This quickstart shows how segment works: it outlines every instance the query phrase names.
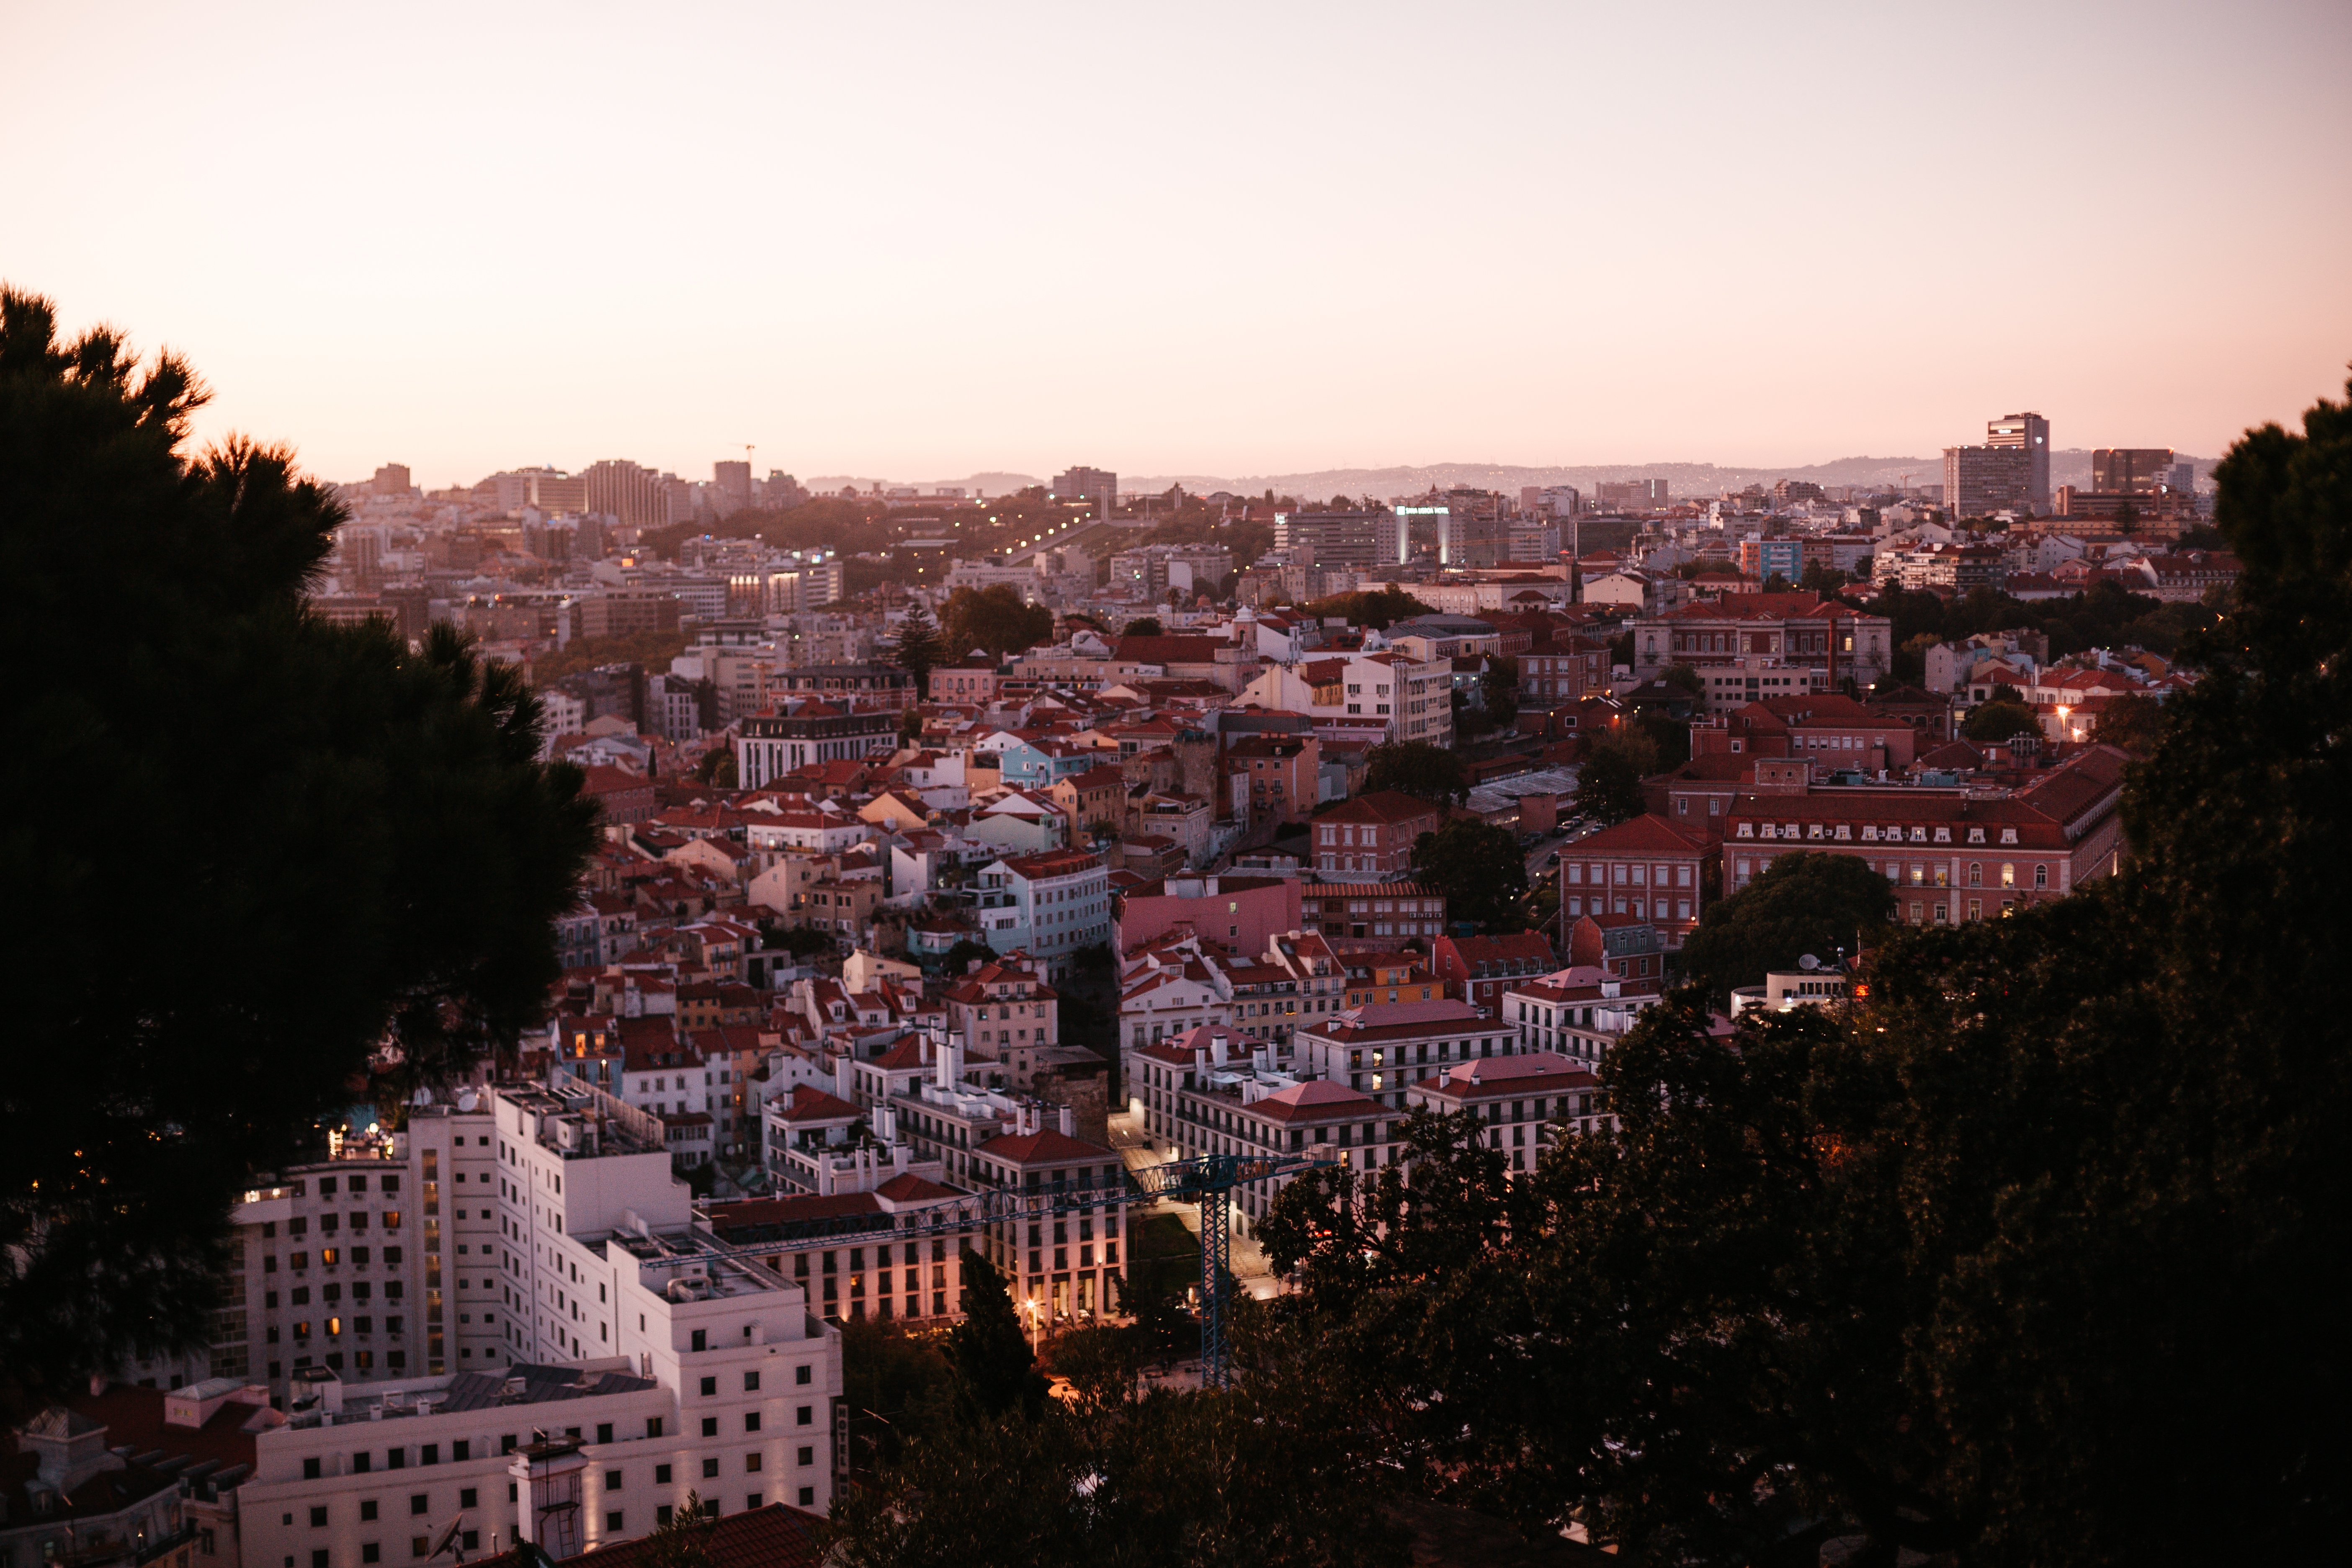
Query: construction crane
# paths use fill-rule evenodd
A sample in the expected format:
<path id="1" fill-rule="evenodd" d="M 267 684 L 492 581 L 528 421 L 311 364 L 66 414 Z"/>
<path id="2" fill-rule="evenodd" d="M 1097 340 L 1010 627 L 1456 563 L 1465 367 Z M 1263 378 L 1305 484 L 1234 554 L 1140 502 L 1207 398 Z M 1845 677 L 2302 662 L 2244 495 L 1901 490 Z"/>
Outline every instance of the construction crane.
<path id="1" fill-rule="evenodd" d="M 1230 1205 L 1234 1185 L 1332 1163 L 1330 1160 L 1303 1155 L 1247 1155 L 1219 1153 L 1172 1161 L 1135 1173 L 1139 1186 L 1154 1196 L 1199 1204 L 1202 1270 L 1201 1290 L 1202 1382 L 1204 1388 L 1226 1389 L 1231 1387 L 1230 1356 L 1224 1323 L 1231 1240 Z"/>
<path id="2" fill-rule="evenodd" d="M 1126 1182 L 1097 1185 L 1067 1181 L 1029 1188 L 986 1189 L 936 1206 L 897 1215 L 863 1213 L 791 1221 L 740 1229 L 718 1251 L 757 1259 L 781 1243 L 833 1237 L 899 1240 L 986 1234 L 997 1226 L 1013 1226 L 1160 1198 L 1200 1205 L 1202 1376 L 1203 1387 L 1230 1388 L 1231 1370 L 1224 1321 L 1230 1271 L 1231 1194 L 1236 1184 L 1336 1163 L 1319 1152 L 1288 1155 L 1209 1154 L 1171 1161 L 1129 1174 Z"/>

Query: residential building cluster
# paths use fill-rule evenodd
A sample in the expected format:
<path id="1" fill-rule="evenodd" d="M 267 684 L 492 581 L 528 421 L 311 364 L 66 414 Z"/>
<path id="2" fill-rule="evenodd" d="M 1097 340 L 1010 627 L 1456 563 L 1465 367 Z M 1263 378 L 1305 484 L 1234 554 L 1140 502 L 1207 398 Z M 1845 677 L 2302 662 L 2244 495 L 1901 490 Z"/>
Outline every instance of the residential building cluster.
<path id="1" fill-rule="evenodd" d="M 1150 540 L 1113 472 L 1076 466 L 1053 483 L 1067 521 L 992 556 L 911 532 L 943 574 L 851 596 L 841 553 L 689 531 L 661 557 L 645 534 L 807 499 L 792 476 L 722 462 L 706 485 L 622 463 L 516 470 L 426 496 L 396 464 L 357 487 L 319 612 L 418 635 L 446 619 L 526 665 L 582 639 L 655 636 L 679 651 L 542 682 L 548 754 L 579 765 L 602 835 L 575 904 L 556 925 L 563 972 L 524 1048 L 235 1194 L 224 1303 L 193 1357 L 131 1367 L 13 1435 L 0 1562 L 342 1568 L 548 1538 L 582 1551 L 648 1534 L 696 1495 L 725 1512 L 829 1507 L 839 1472 L 842 1325 L 883 1321 L 924 1332 L 961 1315 L 966 1250 L 988 1258 L 1038 1330 L 1124 1312 L 1139 1161 L 1231 1153 L 1390 1167 L 1414 1110 L 1465 1112 L 1515 1173 L 1553 1142 L 1610 1127 L 1601 1060 L 1673 984 L 1680 950 L 1713 908 L 1791 854 L 1848 856 L 1887 881 L 1899 921 L 1957 926 L 2060 897 L 2117 868 L 2123 756 L 2098 731 L 2123 701 L 2168 699 L 2192 675 L 2133 647 L 2059 658 L 2029 629 L 1898 648 L 1885 590 L 2054 597 L 2109 584 L 2172 603 L 2226 591 L 2235 563 L 2179 543 L 2201 515 L 2194 469 L 2161 449 L 2101 449 L 2088 488 L 2051 484 L 2048 422 L 2021 414 L 1947 456 L 1943 486 L 1843 494 L 1801 480 L 1695 501 L 1652 479 L 1302 507 L 1213 495 L 1224 519 L 1267 525 L 1271 551 Z M 1421 846 L 1457 817 L 1512 830 L 1559 910 L 1541 931 L 1484 932 L 1456 919 Z M 1053 612 L 1051 633 L 1028 647 L 899 658 L 911 608 L 1000 584 Z M 1643 811 L 1607 827 L 1577 820 L 1577 783 L 1595 746 L 1665 725 L 1688 737 L 1687 759 L 1642 781 Z M 1452 804 L 1369 784 L 1380 747 L 1455 752 L 1470 788 Z M 1738 995 L 1734 1011 L 1834 1001 L 1851 952 Z M 1299 608 L 1306 600 L 1395 588 L 1420 603 L 1374 624 Z M 1262 1169 L 1235 1193 L 1236 1226 L 1253 1230 L 1289 1175 Z M 1997 701 L 2027 710 L 2016 734 L 1962 740 L 1969 715 Z M 881 495 L 914 531 L 959 495 Z"/>

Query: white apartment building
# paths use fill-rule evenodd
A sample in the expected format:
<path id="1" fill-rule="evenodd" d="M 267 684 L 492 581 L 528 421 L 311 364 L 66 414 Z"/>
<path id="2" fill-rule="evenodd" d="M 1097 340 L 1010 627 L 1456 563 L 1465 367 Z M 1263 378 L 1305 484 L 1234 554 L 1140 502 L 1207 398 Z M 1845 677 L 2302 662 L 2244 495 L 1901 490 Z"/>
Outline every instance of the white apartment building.
<path id="1" fill-rule="evenodd" d="M 1570 967 L 1506 988 L 1501 998 L 1501 1018 L 1517 1031 L 1522 1053 L 1556 1053 L 1591 1069 L 1636 1023 L 1643 1011 L 1661 1001 L 1661 986 L 1657 981 L 1624 980 L 1597 966 Z"/>
<path id="2" fill-rule="evenodd" d="M 975 913 L 988 944 L 1001 954 L 1020 950 L 1034 955 L 1055 979 L 1066 973 L 1076 950 L 1109 941 L 1111 923 L 1107 867 L 1100 857 L 1083 851 L 1059 850 L 998 859 L 979 871 Z"/>
<path id="3" fill-rule="evenodd" d="M 1307 714 L 1321 724 L 1349 731 L 1377 731 L 1389 742 L 1418 742 L 1450 747 L 1453 738 L 1451 658 L 1417 660 L 1399 651 L 1376 651 L 1309 659 L 1294 666 L 1268 665 L 1239 693 L 1241 704 L 1255 703 L 1272 710 Z"/>
<path id="4" fill-rule="evenodd" d="M 234 1208 L 227 1300 L 214 1321 L 213 1375 L 264 1382 L 281 1407 L 295 1378 L 314 1369 L 362 1380 L 436 1374 L 491 1361 L 499 1342 L 494 1324 L 476 1321 L 471 1308 L 478 1288 L 487 1288 L 499 1229 L 492 1194 L 491 1118 L 483 1097 L 467 1091 L 455 1105 L 412 1106 L 407 1128 L 385 1147 L 290 1168 L 268 1185 L 247 1191 Z"/>
<path id="5" fill-rule="evenodd" d="M 481 1110 L 440 1117 L 449 1140 L 417 1137 L 406 1161 L 420 1175 L 401 1230 L 422 1229 L 428 1192 L 450 1194 L 446 1237 L 472 1236 L 422 1288 L 428 1304 L 439 1290 L 442 1342 L 461 1352 L 457 1370 L 346 1383 L 323 1355 L 341 1352 L 355 1373 L 357 1348 L 321 1352 L 286 1378 L 288 1426 L 263 1435 L 254 1476 L 239 1492 L 247 1561 L 274 1568 L 349 1568 L 427 1557 L 447 1530 L 465 1551 L 499 1551 L 513 1542 L 524 1475 L 514 1456 L 543 1435 L 576 1439 L 586 1458 L 579 1548 L 644 1535 L 667 1521 L 691 1490 L 727 1513 L 780 1501 L 822 1511 L 832 1501 L 832 1400 L 840 1384 L 839 1336 L 811 1313 L 805 1289 L 698 1229 L 656 1120 L 585 1084 L 497 1089 Z M 467 1220 L 457 1229 L 457 1174 L 463 1173 Z M 346 1205 L 351 1170 L 335 1173 Z M 389 1347 L 367 1370 L 389 1370 Z M 302 1202 L 319 1199 L 313 1175 Z"/>
<path id="6" fill-rule="evenodd" d="M 1364 1005 L 1314 1023 L 1302 1022 L 1296 1035 L 1294 1058 L 1299 1076 L 1339 1083 L 1392 1109 L 1405 1104 L 1404 1089 L 1465 1061 L 1515 1054 L 1524 1049 L 1517 1032 L 1465 1001 L 1444 999 Z"/>

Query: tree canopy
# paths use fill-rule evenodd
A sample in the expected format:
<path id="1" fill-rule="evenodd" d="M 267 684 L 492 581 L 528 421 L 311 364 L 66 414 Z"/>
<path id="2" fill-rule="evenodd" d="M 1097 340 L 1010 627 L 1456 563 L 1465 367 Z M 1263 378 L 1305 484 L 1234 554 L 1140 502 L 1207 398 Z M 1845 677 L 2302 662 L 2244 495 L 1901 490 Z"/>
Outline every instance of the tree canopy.
<path id="1" fill-rule="evenodd" d="M 1026 605 L 1015 588 L 1000 583 L 984 588 L 958 587 L 942 606 L 940 640 L 946 658 L 962 658 L 976 647 L 999 659 L 1051 638 L 1054 615 L 1045 606 Z"/>
<path id="2" fill-rule="evenodd" d="M 1574 800 L 1577 812 L 1610 826 L 1642 815 L 1648 809 L 1641 784 L 1645 774 L 1642 752 L 1648 743 L 1639 737 L 1608 740 L 1594 745 L 1580 763 Z"/>
<path id="3" fill-rule="evenodd" d="M 2204 678 L 2171 700 L 2149 759 L 2127 771 L 2121 872 L 2002 919 L 1889 931 L 1848 1007 L 1745 1016 L 1725 1036 L 1693 987 L 1654 1008 L 1603 1060 L 1600 1102 L 1516 1182 L 1480 1125 L 1413 1124 L 1414 1174 L 1313 1172 L 1285 1189 L 1260 1233 L 1277 1266 L 1297 1266 L 1304 1289 L 1277 1302 L 1288 1343 L 1356 1398 L 1352 1425 L 1408 1487 L 1485 1503 L 1539 1528 L 1577 1519 L 1633 1560 L 1811 1564 L 1830 1537 L 1861 1536 L 1860 1562 L 1891 1562 L 1901 1550 L 1988 1564 L 2116 1564 L 2159 1561 L 2299 1561 L 2333 1555 L 2352 1490 L 2339 1280 L 2352 1272 L 2352 1036 L 2332 984 L 2352 939 L 2336 889 L 2352 866 L 2352 405 L 2321 403 L 2299 433 L 2252 431 L 2220 465 L 2220 524 L 2246 567 L 2238 610 L 2190 648 Z M 1758 947 L 1729 974 L 1705 951 L 1706 926 L 1685 953 L 1723 984 L 1786 950 Z M 1755 924 L 1736 896 L 1716 931 Z"/>
<path id="4" fill-rule="evenodd" d="M 943 647 L 939 628 L 927 608 L 919 602 L 911 605 L 900 625 L 894 656 L 896 663 L 913 676 L 919 699 L 928 691 L 928 674 L 943 660 Z"/>
<path id="5" fill-rule="evenodd" d="M 1433 613 L 1432 607 L 1401 588 L 1393 586 L 1333 595 L 1301 605 L 1301 613 L 1316 618 L 1340 617 L 1357 627 L 1384 630 L 1398 621 Z"/>
<path id="6" fill-rule="evenodd" d="M 1725 1004 L 1732 988 L 1762 983 L 1767 971 L 1794 969 L 1804 953 L 1832 963 L 1841 948 L 1852 959 L 1882 936 L 1895 902 L 1889 881 L 1863 861 L 1843 855 L 1794 852 L 1774 858 L 1748 886 L 1705 908 L 1699 926 L 1686 937 L 1682 955 L 1685 973 L 1717 1006 Z"/>
<path id="7" fill-rule="evenodd" d="M 967 1247 L 961 1253 L 964 1317 L 949 1333 L 944 1347 L 968 1406 L 981 1417 L 992 1420 L 1017 1411 L 1033 1415 L 1041 1408 L 1046 1386 L 1002 1275 L 985 1258 Z"/>
<path id="8" fill-rule="evenodd" d="M 1368 754 L 1367 792 L 1392 790 L 1441 805 L 1462 799 L 1467 793 L 1467 774 L 1460 759 L 1451 751 L 1423 742 L 1407 742 L 1374 746 Z"/>
<path id="9" fill-rule="evenodd" d="M 1982 743 L 2002 742 L 2020 733 L 2039 735 L 2041 727 L 2033 710 L 2021 701 L 2003 700 L 1987 700 L 1969 711 L 1962 726 L 1963 736 L 1971 742 Z"/>
<path id="10" fill-rule="evenodd" d="M 324 1142 L 317 1119 L 379 1091 L 389 1098 L 503 1047 L 540 1016 L 559 968 L 552 921 L 572 906 L 594 833 L 576 770 L 539 763 L 540 705 L 512 668 L 480 660 L 467 640 L 443 626 L 413 651 L 383 622 L 336 626 L 304 608 L 343 512 L 328 489 L 298 475 L 288 451 L 236 439 L 199 455 L 184 450 L 188 417 L 205 397 L 190 367 L 168 353 L 142 367 L 111 331 L 61 342 L 47 300 L 0 289 L 0 563 L 17 595 L 0 634 L 18 668 L 44 673 L 12 687 L 0 871 L 14 892 L 16 950 L 41 981 L 18 998 L 0 1138 L 0 1382 L 53 1387 L 205 1334 L 226 1240 L 229 1200 L 253 1175 Z M 96 939 L 122 924 L 129 898 L 138 906 L 136 944 Z M 89 616 L 102 605 L 110 627 L 92 638 Z"/>
<path id="11" fill-rule="evenodd" d="M 1516 931 L 1521 927 L 1520 902 L 1528 889 L 1524 859 L 1509 829 L 1457 817 L 1418 837 L 1412 858 L 1415 880 L 1441 889 L 1446 896 L 1448 920 L 1475 921 L 1486 933 Z"/>

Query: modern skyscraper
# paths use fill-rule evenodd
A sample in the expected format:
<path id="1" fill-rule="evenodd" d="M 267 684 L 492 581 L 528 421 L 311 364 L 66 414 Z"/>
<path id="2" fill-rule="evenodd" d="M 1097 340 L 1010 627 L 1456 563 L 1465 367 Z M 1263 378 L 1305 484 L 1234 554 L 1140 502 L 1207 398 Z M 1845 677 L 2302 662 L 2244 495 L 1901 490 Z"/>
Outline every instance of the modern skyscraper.
<path id="1" fill-rule="evenodd" d="M 2101 493 L 2153 493 L 2171 483 L 2176 457 L 2170 448 L 2100 448 L 2093 450 L 2091 490 Z"/>
<path id="2" fill-rule="evenodd" d="M 1987 447 L 1994 448 L 2021 448 L 2029 454 L 2031 461 L 2025 501 L 2036 515 L 2047 515 L 2051 510 L 2049 422 L 2037 413 L 2011 414 L 1988 423 Z M 1947 502 L 1953 497 L 1948 486 Z"/>
<path id="3" fill-rule="evenodd" d="M 2021 444 L 2002 446 L 1958 447 L 1945 449 L 1944 508 L 1954 518 L 1985 517 L 2002 511 L 2043 513 L 2048 509 L 2032 506 L 2033 453 Z M 2041 470 L 2046 484 L 2046 449 Z"/>

